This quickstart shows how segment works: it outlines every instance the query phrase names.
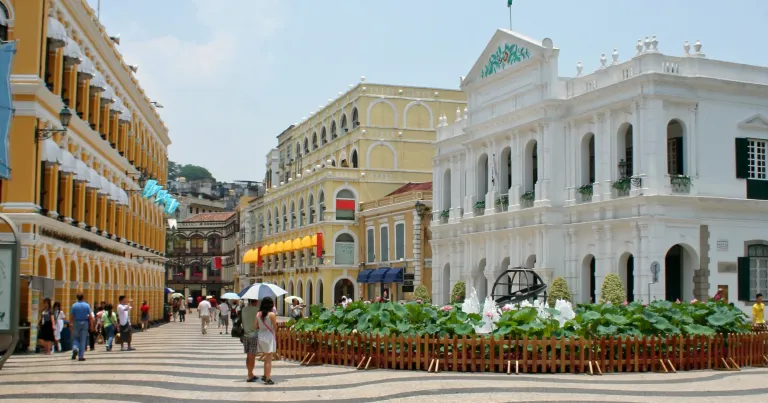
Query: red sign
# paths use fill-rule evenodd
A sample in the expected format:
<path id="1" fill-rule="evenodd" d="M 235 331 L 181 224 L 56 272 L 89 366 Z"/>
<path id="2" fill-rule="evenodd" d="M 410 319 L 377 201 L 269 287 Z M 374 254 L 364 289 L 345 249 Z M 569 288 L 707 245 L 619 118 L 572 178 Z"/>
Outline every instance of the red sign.
<path id="1" fill-rule="evenodd" d="M 336 210 L 355 210 L 355 202 L 354 200 L 344 199 L 337 199 L 336 202 Z"/>
<path id="2" fill-rule="evenodd" d="M 321 233 L 317 233 L 316 236 L 317 236 L 316 257 L 318 258 L 322 258 L 323 254 L 323 234 Z M 354 201 L 352 201 L 352 205 L 354 206 Z M 338 205 L 338 200 L 337 202 L 337 207 Z"/>

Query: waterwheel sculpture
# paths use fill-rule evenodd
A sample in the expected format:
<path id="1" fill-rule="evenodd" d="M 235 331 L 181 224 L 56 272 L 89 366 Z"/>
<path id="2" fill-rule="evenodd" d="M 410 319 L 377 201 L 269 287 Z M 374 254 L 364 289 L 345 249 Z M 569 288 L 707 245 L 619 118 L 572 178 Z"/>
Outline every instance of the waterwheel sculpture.
<path id="1" fill-rule="evenodd" d="M 547 286 L 544 282 L 541 276 L 532 270 L 520 267 L 505 270 L 496 280 L 493 287 L 491 296 L 499 306 L 510 304 L 517 304 L 527 300 L 531 303 L 538 298 L 543 298 L 542 302 L 546 302 L 547 296 Z"/>

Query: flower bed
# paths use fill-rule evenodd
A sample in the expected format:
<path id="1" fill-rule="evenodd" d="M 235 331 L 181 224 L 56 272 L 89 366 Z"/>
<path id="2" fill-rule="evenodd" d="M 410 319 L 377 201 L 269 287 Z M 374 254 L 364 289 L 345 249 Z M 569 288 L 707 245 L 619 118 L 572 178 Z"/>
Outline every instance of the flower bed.
<path id="1" fill-rule="evenodd" d="M 639 371 L 711 369 L 768 364 L 768 333 L 750 333 L 750 327 L 741 311 L 725 304 L 710 302 L 673 303 L 666 301 L 656 301 L 648 305 L 633 303 L 619 305 L 603 304 L 580 305 L 573 309 L 564 301 L 558 301 L 555 308 L 537 305 L 507 306 L 497 312 L 487 312 L 483 315 L 462 312 L 459 305 L 448 305 L 441 308 L 415 303 L 403 305 L 391 302 L 374 304 L 356 302 L 343 309 L 324 310 L 313 306 L 311 316 L 278 331 L 279 353 L 287 359 L 325 364 L 416 370 L 432 369 L 481 372 L 508 372 L 512 369 L 521 372 L 559 372 L 580 373 L 596 371 Z M 477 330 L 490 330 L 489 334 L 478 335 Z M 495 322 L 490 326 L 488 320 L 492 316 Z"/>

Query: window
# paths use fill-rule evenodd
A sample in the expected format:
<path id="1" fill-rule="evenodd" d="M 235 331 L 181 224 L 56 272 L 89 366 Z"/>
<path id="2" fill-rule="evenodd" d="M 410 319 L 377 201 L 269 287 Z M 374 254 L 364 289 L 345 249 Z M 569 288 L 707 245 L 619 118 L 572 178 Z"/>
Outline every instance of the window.
<path id="1" fill-rule="evenodd" d="M 354 238 L 349 234 L 344 233 L 339 235 L 336 239 L 335 244 L 335 263 L 341 265 L 354 265 L 354 257 L 355 245 Z"/>
<path id="2" fill-rule="evenodd" d="M 317 133 L 315 132 L 313 132 L 312 137 L 312 150 L 316 150 L 318 147 L 317 137 Z"/>
<path id="3" fill-rule="evenodd" d="M 177 253 L 182 253 L 186 251 L 186 240 L 187 239 L 182 236 L 177 236 L 174 238 L 173 245 L 173 251 Z"/>
<path id="4" fill-rule="evenodd" d="M 208 247 L 208 252 L 219 252 L 221 248 L 221 238 L 217 236 L 212 236 L 207 239 Z"/>
<path id="5" fill-rule="evenodd" d="M 325 204 L 324 203 L 324 192 L 320 192 L 318 200 L 318 222 L 322 222 L 324 219 Z"/>
<path id="6" fill-rule="evenodd" d="M 396 257 L 395 255 L 396 260 L 405 259 L 405 223 L 397 223 L 395 226 L 395 233 L 396 253 Z"/>
<path id="7" fill-rule="evenodd" d="M 323 145 L 327 144 L 327 138 L 326 129 L 324 126 L 321 130 L 321 145 Z"/>
<path id="8" fill-rule="evenodd" d="M 359 122 L 358 109 L 356 108 L 354 108 L 352 112 L 352 127 L 353 129 L 357 128 L 360 124 Z"/>
<path id="9" fill-rule="evenodd" d="M 336 196 L 336 220 L 349 220 L 354 221 L 355 217 L 355 202 L 356 204 L 355 196 L 350 190 L 344 189 L 338 192 Z"/>
<path id="10" fill-rule="evenodd" d="M 315 221 L 315 212 L 316 210 L 314 204 L 314 196 L 310 194 L 309 199 L 308 206 L 309 210 L 308 217 L 309 224 L 313 224 Z"/>
<path id="11" fill-rule="evenodd" d="M 347 133 L 348 132 L 347 123 L 347 118 L 345 114 L 343 114 L 341 120 L 341 135 L 343 135 Z"/>
<path id="12" fill-rule="evenodd" d="M 205 241 L 203 237 L 199 236 L 195 236 L 191 238 L 190 247 L 191 254 L 192 253 L 202 253 L 203 249 L 204 241 Z"/>
<path id="13" fill-rule="evenodd" d="M 367 262 L 375 262 L 375 237 L 374 228 L 367 228 L 367 238 L 366 242 L 367 252 Z"/>
<path id="14" fill-rule="evenodd" d="M 388 226 L 382 226 L 380 229 L 380 251 L 381 261 L 384 262 L 389 261 L 389 230 Z"/>
<path id="15" fill-rule="evenodd" d="M 749 179 L 760 179 L 764 180 L 768 178 L 766 175 L 766 147 L 768 144 L 768 140 L 748 139 L 748 157 Z"/>
<path id="16" fill-rule="evenodd" d="M 768 245 L 759 244 L 747 246 L 748 257 L 739 258 L 738 267 L 738 299 L 744 301 L 755 301 L 757 293 L 768 294 Z"/>
<path id="17" fill-rule="evenodd" d="M 331 134 L 331 139 L 336 139 L 337 137 L 337 131 L 336 122 L 334 121 L 332 121 L 331 126 L 331 130 L 330 128 Z"/>

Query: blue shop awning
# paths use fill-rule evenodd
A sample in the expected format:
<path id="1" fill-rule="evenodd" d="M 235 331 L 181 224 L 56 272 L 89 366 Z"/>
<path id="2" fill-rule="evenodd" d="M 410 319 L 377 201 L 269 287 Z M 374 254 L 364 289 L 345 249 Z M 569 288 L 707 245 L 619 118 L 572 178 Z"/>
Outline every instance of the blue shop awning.
<path id="1" fill-rule="evenodd" d="M 381 282 L 384 283 L 403 283 L 403 268 L 390 268 L 385 274 Z"/>
<path id="2" fill-rule="evenodd" d="M 366 269 L 367 270 L 361 270 L 358 274 L 357 279 L 357 283 L 362 284 L 368 283 L 370 281 L 368 281 L 370 276 L 374 270 L 370 270 Z"/>
<path id="3" fill-rule="evenodd" d="M 382 283 L 385 275 L 391 269 L 389 268 L 381 268 L 373 270 L 373 271 L 368 278 L 368 283 Z"/>

